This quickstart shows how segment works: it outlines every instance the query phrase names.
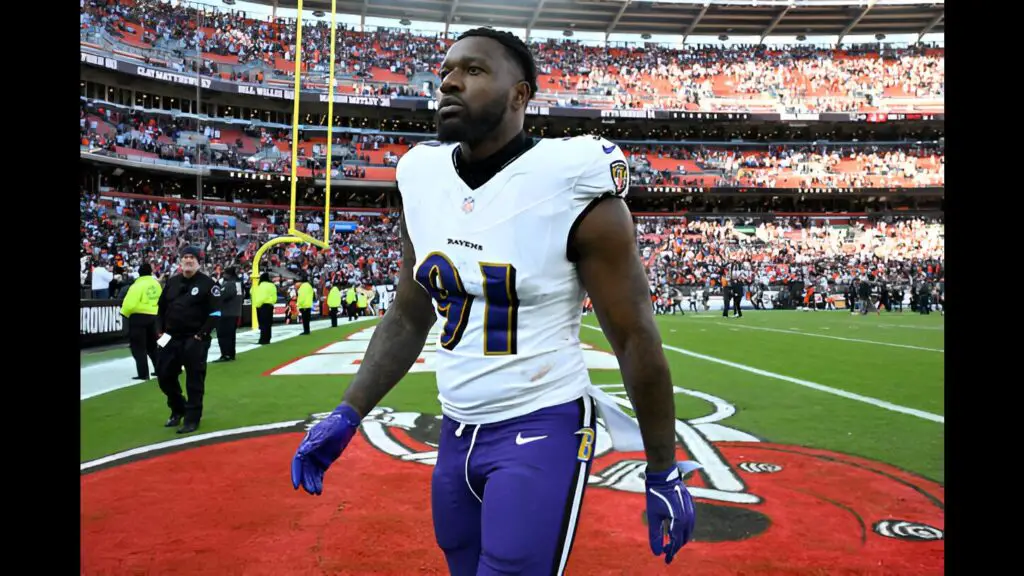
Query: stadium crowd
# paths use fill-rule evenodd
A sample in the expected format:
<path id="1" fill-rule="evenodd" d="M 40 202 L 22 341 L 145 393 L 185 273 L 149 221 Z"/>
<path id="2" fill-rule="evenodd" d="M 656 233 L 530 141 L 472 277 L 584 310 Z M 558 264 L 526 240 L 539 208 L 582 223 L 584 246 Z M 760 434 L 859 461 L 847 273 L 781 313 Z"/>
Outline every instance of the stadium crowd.
<path id="1" fill-rule="evenodd" d="M 821 294 L 842 293 L 856 280 L 868 280 L 906 290 L 919 285 L 932 285 L 944 281 L 944 225 L 939 221 L 918 218 L 858 220 L 839 226 L 822 226 L 810 218 L 781 218 L 739 231 L 732 221 L 696 220 L 659 217 L 637 221 L 638 244 L 647 267 L 651 291 L 673 288 L 682 293 L 695 290 L 720 291 L 723 282 L 741 283 L 749 287 L 814 286 Z"/>
<path id="2" fill-rule="evenodd" d="M 638 216 L 636 222 L 638 248 L 647 268 L 652 287 L 670 287 L 685 291 L 700 288 L 716 293 L 725 277 L 756 285 L 822 284 L 822 290 L 838 290 L 856 278 L 869 277 L 897 285 L 936 281 L 944 276 L 944 228 L 942 223 L 918 218 L 858 220 L 839 226 L 823 225 L 809 218 L 779 218 L 767 223 L 739 222 L 721 218 L 687 219 L 682 217 Z M 81 192 L 81 280 L 84 294 L 99 298 L 116 297 L 129 283 L 143 258 L 152 264 L 157 278 L 176 273 L 179 251 L 187 244 L 203 247 L 206 269 L 218 277 L 226 266 L 238 266 L 244 283 L 249 284 L 253 254 L 271 236 L 287 233 L 287 211 L 269 208 L 206 206 L 202 222 L 196 205 L 168 199 L 113 196 Z M 308 274 L 314 285 L 334 284 L 384 285 L 396 283 L 401 255 L 396 214 L 341 213 L 333 217 L 352 224 L 352 231 L 334 231 L 329 251 L 308 245 L 286 245 L 269 250 L 261 265 L 273 271 L 275 280 L 287 286 L 302 273 Z M 297 214 L 297 227 L 318 238 L 322 233 L 322 216 L 313 210 Z"/>
<path id="3" fill-rule="evenodd" d="M 944 184 L 944 152 L 940 149 L 924 146 L 889 147 L 840 145 L 768 146 L 764 149 L 718 146 L 668 145 L 656 146 L 625 145 L 624 150 L 629 155 L 631 174 L 637 183 L 655 185 L 695 185 L 701 181 L 706 185 L 733 187 L 909 187 L 940 186 Z M 693 178 L 695 173 L 715 176 L 712 180 Z"/>
<path id="4" fill-rule="evenodd" d="M 272 237 L 286 234 L 289 222 L 286 211 L 276 209 L 205 207 L 201 221 L 197 205 L 150 197 L 146 199 L 104 196 L 83 191 L 80 196 L 81 278 L 83 293 L 95 298 L 116 298 L 129 283 L 143 260 L 150 262 L 156 277 L 165 278 L 177 272 L 179 251 L 186 245 L 200 246 L 204 254 L 204 268 L 218 277 L 226 266 L 238 266 L 242 282 L 249 286 L 253 258 L 257 249 Z M 277 280 L 289 284 L 305 272 L 316 286 L 326 282 L 345 285 L 393 285 L 397 280 L 399 256 L 398 226 L 394 215 L 342 213 L 339 217 L 352 226 L 354 230 L 333 233 L 330 249 L 324 250 L 311 245 L 274 247 L 264 255 L 260 268 L 270 269 Z M 323 216 L 308 211 L 297 214 L 297 228 L 318 238 L 323 232 Z"/>
<path id="5" fill-rule="evenodd" d="M 896 89 L 901 96 L 923 98 L 941 98 L 944 94 L 944 59 L 939 51 L 925 51 L 918 47 L 890 50 L 881 55 L 861 52 L 855 48 L 842 51 L 801 46 L 774 47 L 770 49 L 763 46 L 736 46 L 728 47 L 698 46 L 679 49 L 661 46 L 609 50 L 565 41 L 541 45 L 537 55 L 543 71 L 548 74 L 546 84 L 557 91 L 614 96 L 619 106 L 699 109 L 700 101 L 716 97 L 767 93 L 777 97 L 788 110 L 828 112 L 855 111 L 874 104 L 889 89 Z M 580 73 L 578 77 L 556 75 L 563 70 L 574 70 Z"/>
<path id="6" fill-rule="evenodd" d="M 280 128 L 269 128 L 251 124 L 237 124 L 202 122 L 194 118 L 166 113 L 156 113 L 83 101 L 80 105 L 80 145 L 95 151 L 180 162 L 185 166 L 201 164 L 283 175 L 290 174 L 291 131 Z M 353 134 L 335 139 L 332 154 L 337 159 L 331 165 L 336 177 L 366 178 L 366 169 L 345 163 L 354 161 L 368 166 L 374 163 L 369 154 L 389 145 L 407 146 L 403 137 L 378 134 L 368 135 Z M 300 132 L 300 144 L 298 148 L 299 166 L 311 173 L 325 168 L 326 138 L 322 137 L 309 139 Z M 386 149 L 377 166 L 396 168 L 400 155 Z M 196 162 L 201 150 L 202 162 Z"/>
<path id="7" fill-rule="evenodd" d="M 824 145 L 744 147 L 667 144 L 657 145 L 623 145 L 635 184 L 650 185 L 753 187 L 919 187 L 944 185 L 944 150 L 930 146 Z M 80 105 L 80 144 L 90 149 L 181 162 L 186 166 L 196 165 L 197 148 L 204 150 L 203 164 L 283 175 L 290 173 L 291 137 L 289 129 L 203 121 L 170 113 L 155 113 L 84 101 Z M 383 134 L 364 135 L 354 134 L 335 138 L 332 168 L 337 177 L 367 178 L 366 167 L 395 168 L 402 153 L 413 143 L 403 137 Z M 302 176 L 326 169 L 326 138 L 300 134 L 299 158 Z M 376 159 L 370 156 L 384 147 L 385 152 Z M 392 172 L 380 173 L 382 177 L 393 178 Z"/>
<path id="8" fill-rule="evenodd" d="M 681 48 L 650 44 L 639 47 L 594 47 L 571 40 L 548 40 L 534 45 L 542 94 L 576 105 L 596 104 L 624 108 L 661 108 L 728 111 L 747 110 L 753 105 L 784 109 L 791 112 L 835 112 L 876 110 L 884 97 L 938 100 L 944 97 L 944 50 L 919 46 L 879 49 L 878 45 L 852 46 L 838 50 L 799 45 L 789 46 L 737 45 L 732 46 L 688 45 Z M 242 81 L 262 83 L 291 76 L 296 49 L 294 22 L 281 19 L 274 21 L 251 19 L 241 11 L 197 13 L 194 8 L 151 0 L 124 3 L 113 0 L 89 0 L 81 4 L 80 25 L 84 33 L 102 31 L 118 41 L 143 50 L 160 50 L 161 60 L 174 70 L 195 69 L 195 59 L 188 59 L 198 48 L 204 52 L 203 73 Z M 336 74 L 349 91 L 426 96 L 421 87 L 405 85 L 418 73 L 436 74 L 451 39 L 383 28 L 363 33 L 341 24 L 337 31 Z M 304 24 L 302 58 L 310 85 L 322 85 L 329 62 L 329 26 L 323 20 Z"/>

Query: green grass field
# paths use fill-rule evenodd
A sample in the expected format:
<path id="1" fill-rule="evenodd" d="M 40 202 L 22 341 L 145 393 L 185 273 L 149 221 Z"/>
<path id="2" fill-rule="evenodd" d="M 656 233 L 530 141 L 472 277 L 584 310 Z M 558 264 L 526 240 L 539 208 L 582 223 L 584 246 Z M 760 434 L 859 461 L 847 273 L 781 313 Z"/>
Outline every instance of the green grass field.
<path id="1" fill-rule="evenodd" d="M 85 367 L 107 361 L 132 357 L 127 347 L 117 347 L 115 348 L 93 350 L 87 349 L 81 351 L 80 358 L 80 363 L 81 367 Z"/>
<path id="2" fill-rule="evenodd" d="M 908 313 L 861 317 L 842 312 L 779 312 L 747 312 L 742 319 L 725 319 L 716 314 L 657 317 L 665 345 L 720 360 L 714 361 L 666 349 L 675 385 L 711 394 L 729 401 L 738 409 L 728 424 L 768 442 L 819 448 L 885 462 L 942 483 L 944 424 L 797 384 L 765 373 L 796 379 L 940 416 L 944 409 L 944 319 L 937 314 L 924 316 Z M 210 364 L 202 432 L 296 419 L 334 408 L 351 377 L 345 376 L 263 376 L 265 372 L 345 337 L 353 328 L 342 327 L 292 339 L 240 355 L 237 362 L 227 365 Z M 161 427 L 167 413 L 163 397 L 154 380 L 81 402 L 82 429 L 81 461 L 175 438 L 174 431 Z M 394 409 L 438 414 L 433 373 L 409 374 L 381 403 Z M 708 413 L 708 403 L 689 396 L 676 395 L 678 417 L 695 417 Z M 609 348 L 600 331 L 584 328 L 580 337 L 597 348 Z M 594 370 L 591 376 L 596 383 L 621 383 L 618 371 Z M 596 327 L 596 319 L 588 316 L 583 323 Z M 117 350 L 102 355 L 117 358 Z"/>

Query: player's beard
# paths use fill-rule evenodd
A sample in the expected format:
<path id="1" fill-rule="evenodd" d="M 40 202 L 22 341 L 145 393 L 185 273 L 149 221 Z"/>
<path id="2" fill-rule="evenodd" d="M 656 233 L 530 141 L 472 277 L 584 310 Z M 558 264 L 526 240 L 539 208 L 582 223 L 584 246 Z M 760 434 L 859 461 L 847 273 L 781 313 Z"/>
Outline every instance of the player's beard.
<path id="1" fill-rule="evenodd" d="M 454 117 L 443 120 L 436 115 L 437 135 L 438 140 L 445 143 L 453 143 L 464 142 L 471 146 L 479 144 L 501 125 L 507 110 L 504 94 L 484 105 L 479 111 L 474 111 L 467 106 L 463 107 L 462 113 Z"/>

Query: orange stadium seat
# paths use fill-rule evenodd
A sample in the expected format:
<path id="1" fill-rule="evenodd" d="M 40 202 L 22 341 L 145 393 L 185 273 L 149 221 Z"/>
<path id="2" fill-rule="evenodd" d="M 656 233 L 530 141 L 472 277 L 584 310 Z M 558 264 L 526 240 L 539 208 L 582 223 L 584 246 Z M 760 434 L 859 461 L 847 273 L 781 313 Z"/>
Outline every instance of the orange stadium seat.
<path id="1" fill-rule="evenodd" d="M 408 84 L 408 79 L 402 72 L 392 72 L 389 70 L 375 67 L 370 70 L 374 80 L 381 82 L 386 82 L 392 84 Z"/>
<path id="2" fill-rule="evenodd" d="M 365 168 L 366 174 L 365 179 L 370 180 L 394 181 L 396 177 L 396 169 L 389 167 L 375 167 L 371 166 Z"/>
<path id="3" fill-rule="evenodd" d="M 234 145 L 239 138 L 242 142 L 242 146 L 238 148 L 240 152 L 250 154 L 255 153 L 259 151 L 259 140 L 245 134 L 242 130 L 228 127 L 224 127 L 219 129 L 221 135 L 220 142 L 230 145 Z"/>

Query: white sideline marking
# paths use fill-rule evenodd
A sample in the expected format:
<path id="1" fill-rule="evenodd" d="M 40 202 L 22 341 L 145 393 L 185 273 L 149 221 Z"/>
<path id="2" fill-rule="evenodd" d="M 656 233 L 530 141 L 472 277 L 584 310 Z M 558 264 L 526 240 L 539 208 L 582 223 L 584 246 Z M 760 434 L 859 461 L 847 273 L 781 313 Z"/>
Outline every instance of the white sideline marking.
<path id="1" fill-rule="evenodd" d="M 944 349 L 931 348 L 909 345 L 852 338 L 805 332 L 794 329 L 781 329 L 729 323 L 729 326 L 734 328 L 742 328 L 754 330 L 759 330 L 821 338 L 852 342 L 918 350 L 933 352 L 944 353 Z"/>
<path id="2" fill-rule="evenodd" d="M 80 465 L 80 472 L 100 465 L 157 450 L 196 442 L 217 437 L 237 435 L 280 428 L 285 428 L 299 424 L 304 420 L 294 420 L 294 421 L 252 426 L 235 429 L 217 431 L 193 436 L 189 436 L 151 445 L 141 447 L 122 452 L 84 463 Z"/>
<path id="3" fill-rule="evenodd" d="M 661 344 L 664 349 L 711 362 L 720 364 L 762 376 L 777 379 L 838 396 L 868 404 L 888 410 L 914 416 L 931 421 L 944 424 L 944 416 L 898 405 L 882 400 L 854 393 L 824 385 L 771 372 L 672 346 L 665 344 Z M 593 330 L 600 331 L 602 329 L 587 324 L 581 325 Z"/>
<path id="4" fill-rule="evenodd" d="M 877 324 L 877 326 L 888 328 L 914 329 L 917 330 L 940 331 L 944 331 L 944 327 L 915 326 L 911 325 L 893 324 Z"/>

